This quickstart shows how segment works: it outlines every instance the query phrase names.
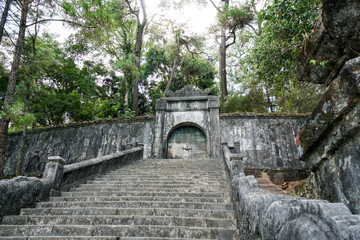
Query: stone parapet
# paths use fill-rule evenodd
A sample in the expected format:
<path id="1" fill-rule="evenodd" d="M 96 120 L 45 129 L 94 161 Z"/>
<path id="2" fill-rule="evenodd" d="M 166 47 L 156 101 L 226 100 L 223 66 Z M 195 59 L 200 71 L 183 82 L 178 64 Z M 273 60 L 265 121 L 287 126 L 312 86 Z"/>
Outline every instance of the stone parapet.
<path id="1" fill-rule="evenodd" d="M 77 163 L 66 165 L 64 167 L 64 172 L 63 179 L 61 185 L 61 190 L 67 190 L 74 186 L 85 182 L 90 179 L 92 179 L 108 171 L 116 169 L 123 165 L 125 165 L 143 158 L 143 147 L 139 146 L 128 150 L 123 151 L 93 159 L 91 159 Z"/>
<path id="2" fill-rule="evenodd" d="M 277 194 L 272 194 L 265 191 L 253 176 L 247 176 L 242 172 L 238 173 L 238 169 L 242 169 L 242 166 L 234 166 L 236 163 L 231 158 L 231 153 L 225 145 L 223 148 L 225 162 L 230 174 L 231 180 L 231 195 L 235 208 L 235 214 L 238 221 L 238 226 L 241 239 L 277 239 L 281 240 L 290 239 L 349 239 L 360 239 L 360 216 L 352 214 L 345 204 L 341 203 L 330 203 L 324 200 L 313 200 L 293 197 L 289 195 Z M 237 164 L 243 164 L 240 160 Z"/>
<path id="3" fill-rule="evenodd" d="M 140 159 L 143 157 L 143 145 L 132 149 L 120 152 L 94 159 L 64 166 L 65 160 L 59 156 L 49 157 L 48 163 L 46 165 L 42 178 L 28 177 L 20 176 L 13 179 L 0 181 L 0 223 L 4 215 L 15 215 L 19 214 L 21 208 L 35 208 L 36 202 L 49 200 L 50 196 L 59 196 L 59 190 L 67 189 L 78 184 L 95 177 L 103 173 Z"/>

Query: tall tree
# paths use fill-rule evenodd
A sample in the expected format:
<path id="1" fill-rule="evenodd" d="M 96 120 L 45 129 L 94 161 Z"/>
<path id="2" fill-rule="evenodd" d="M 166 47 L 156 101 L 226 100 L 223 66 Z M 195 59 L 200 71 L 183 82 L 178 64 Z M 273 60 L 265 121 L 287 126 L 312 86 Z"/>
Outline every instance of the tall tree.
<path id="1" fill-rule="evenodd" d="M 4 114 L 0 120 L 0 179 L 3 179 L 3 174 L 5 158 L 7 141 L 8 129 L 10 120 L 7 115 L 13 103 L 15 96 L 15 90 L 19 68 L 20 64 L 21 56 L 23 49 L 25 38 L 26 23 L 28 14 L 30 9 L 30 6 L 33 0 L 22 0 L 18 2 L 21 13 L 18 36 L 15 49 L 14 55 L 8 82 L 7 90 L 5 98 L 4 107 Z"/>
<path id="2" fill-rule="evenodd" d="M 140 71 L 141 57 L 141 52 L 143 44 L 144 33 L 147 22 L 148 21 L 147 16 L 144 0 L 140 0 L 141 7 L 136 9 L 132 7 L 130 1 L 126 0 L 126 4 L 127 3 L 131 13 L 135 15 L 136 16 L 137 26 L 136 34 L 135 51 L 136 60 L 135 64 L 138 71 L 139 73 Z M 133 111 L 135 112 L 135 116 L 138 116 L 139 113 L 138 108 L 138 96 L 139 92 L 138 87 L 139 83 L 139 79 L 138 77 L 134 79 L 133 88 Z"/>
<path id="3" fill-rule="evenodd" d="M 227 74 L 226 70 L 227 60 L 227 49 L 235 43 L 237 35 L 237 30 L 243 28 L 253 19 L 253 15 L 250 10 L 248 5 L 230 6 L 230 0 L 222 0 L 223 4 L 222 7 L 217 7 L 213 0 L 209 0 L 212 4 L 218 11 L 218 19 L 220 27 L 220 39 L 219 54 L 220 58 L 219 65 L 220 80 L 221 90 L 221 97 L 222 107 L 226 101 L 228 93 L 227 84 Z"/>
<path id="4" fill-rule="evenodd" d="M 10 5 L 13 0 L 6 0 L 3 11 L 1 18 L 0 25 L 0 44 L 1 44 L 4 32 L 6 20 L 7 20 L 8 14 L 10 7 Z"/>

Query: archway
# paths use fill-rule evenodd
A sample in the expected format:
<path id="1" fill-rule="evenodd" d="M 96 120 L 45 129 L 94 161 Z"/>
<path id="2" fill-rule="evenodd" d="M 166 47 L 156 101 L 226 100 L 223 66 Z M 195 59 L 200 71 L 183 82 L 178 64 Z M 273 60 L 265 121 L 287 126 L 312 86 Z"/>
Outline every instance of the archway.
<path id="1" fill-rule="evenodd" d="M 167 143 L 167 158 L 207 158 L 206 140 L 206 136 L 203 131 L 199 128 L 191 125 L 187 125 L 185 126 L 181 126 L 173 130 L 169 135 Z"/>

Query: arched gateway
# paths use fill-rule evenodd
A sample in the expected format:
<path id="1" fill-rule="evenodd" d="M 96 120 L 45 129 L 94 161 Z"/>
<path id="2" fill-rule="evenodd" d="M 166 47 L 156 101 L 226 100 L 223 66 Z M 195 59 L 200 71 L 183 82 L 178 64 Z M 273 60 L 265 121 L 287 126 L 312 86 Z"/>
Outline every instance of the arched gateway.
<path id="1" fill-rule="evenodd" d="M 168 138 L 167 145 L 167 158 L 207 158 L 206 140 L 206 136 L 204 132 L 199 128 L 194 126 L 188 125 L 184 125 L 186 126 L 181 126 L 174 129 L 170 134 Z"/>
<path id="2" fill-rule="evenodd" d="M 185 86 L 184 88 L 174 93 L 171 92 L 169 97 L 158 99 L 156 103 L 156 116 L 154 145 L 152 155 L 156 158 L 199 158 L 216 157 L 220 156 L 220 147 L 219 98 L 216 96 L 209 96 L 209 90 L 202 91 L 193 86 Z"/>

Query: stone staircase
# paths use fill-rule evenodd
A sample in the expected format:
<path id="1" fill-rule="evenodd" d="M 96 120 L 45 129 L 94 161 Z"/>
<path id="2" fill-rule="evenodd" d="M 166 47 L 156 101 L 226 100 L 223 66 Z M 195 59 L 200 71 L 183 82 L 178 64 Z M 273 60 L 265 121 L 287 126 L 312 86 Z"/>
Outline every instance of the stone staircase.
<path id="1" fill-rule="evenodd" d="M 62 192 L 61 197 L 52 197 L 49 202 L 41 202 L 37 204 L 36 208 L 22 209 L 19 216 L 5 216 L 0 227 L 0 239 L 120 239 L 124 240 L 161 239 L 238 239 L 238 233 L 229 191 L 229 185 L 223 162 L 219 159 L 154 159 L 150 160 L 142 160 L 113 171 L 72 189 L 68 192 Z"/>

